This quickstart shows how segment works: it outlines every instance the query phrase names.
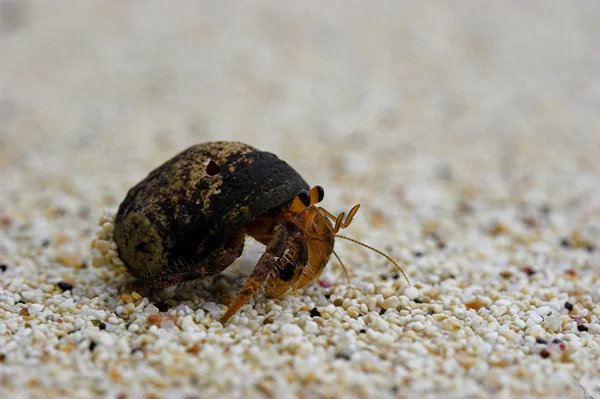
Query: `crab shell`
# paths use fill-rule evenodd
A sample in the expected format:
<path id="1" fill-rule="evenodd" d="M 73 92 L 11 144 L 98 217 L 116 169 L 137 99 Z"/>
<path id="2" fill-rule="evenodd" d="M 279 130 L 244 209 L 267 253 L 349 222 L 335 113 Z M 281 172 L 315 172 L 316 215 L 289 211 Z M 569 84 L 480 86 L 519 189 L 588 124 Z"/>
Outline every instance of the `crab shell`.
<path id="1" fill-rule="evenodd" d="M 147 275 L 160 272 L 163 268 L 179 260 L 203 259 L 253 219 L 290 202 L 301 190 L 306 190 L 310 187 L 295 170 L 275 155 L 238 142 L 207 142 L 190 147 L 152 171 L 145 179 L 129 190 L 117 213 L 114 237 L 119 249 L 119 255 L 133 276 Z"/>

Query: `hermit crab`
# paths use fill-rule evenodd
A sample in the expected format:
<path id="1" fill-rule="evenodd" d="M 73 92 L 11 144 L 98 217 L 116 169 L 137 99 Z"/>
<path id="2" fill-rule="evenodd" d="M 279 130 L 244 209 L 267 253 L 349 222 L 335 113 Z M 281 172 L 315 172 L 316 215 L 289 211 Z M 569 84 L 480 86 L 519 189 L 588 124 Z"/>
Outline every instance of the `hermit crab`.
<path id="1" fill-rule="evenodd" d="M 377 250 L 350 238 L 339 235 L 339 231 L 351 223 L 360 205 L 354 206 L 347 214 L 336 216 L 316 205 L 324 199 L 324 190 L 321 186 L 310 187 L 294 169 L 275 155 L 238 142 L 209 142 L 193 146 L 183 151 L 154 170 L 143 180 L 129 190 L 118 210 L 114 234 L 121 259 L 135 279 L 129 286 L 134 289 L 143 290 L 159 289 L 217 276 L 242 254 L 248 235 L 267 247 L 243 286 L 220 320 L 224 323 L 242 307 L 261 287 L 269 297 L 279 298 L 289 291 L 303 287 L 320 276 L 332 253 L 336 237 L 347 239 L 374 250 L 399 267 L 390 257 Z"/>

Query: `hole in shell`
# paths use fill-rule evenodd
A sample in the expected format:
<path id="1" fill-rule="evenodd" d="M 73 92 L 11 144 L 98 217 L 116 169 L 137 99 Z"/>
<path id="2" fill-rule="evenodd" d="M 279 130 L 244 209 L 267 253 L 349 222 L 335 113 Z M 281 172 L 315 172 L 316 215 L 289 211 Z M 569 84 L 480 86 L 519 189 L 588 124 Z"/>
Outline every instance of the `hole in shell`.
<path id="1" fill-rule="evenodd" d="M 206 172 L 209 176 L 213 176 L 219 173 L 220 171 L 220 167 L 215 161 L 211 160 L 206 164 Z"/>

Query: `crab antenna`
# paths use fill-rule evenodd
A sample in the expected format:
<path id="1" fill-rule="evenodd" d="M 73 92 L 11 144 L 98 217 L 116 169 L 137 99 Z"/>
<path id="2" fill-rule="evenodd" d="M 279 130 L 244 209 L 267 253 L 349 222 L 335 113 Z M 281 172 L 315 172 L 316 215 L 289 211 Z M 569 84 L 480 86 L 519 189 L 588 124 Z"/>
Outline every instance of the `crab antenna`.
<path id="1" fill-rule="evenodd" d="M 347 281 L 350 286 L 352 284 L 351 283 L 348 272 L 344 264 L 331 245 L 330 245 L 319 237 L 311 237 L 310 240 L 317 240 L 323 243 L 329 247 L 331 248 L 332 252 L 337 259 L 341 266 L 345 275 Z"/>
<path id="2" fill-rule="evenodd" d="M 379 254 L 384 257 L 388 260 L 398 269 L 399 269 L 403 276 L 410 286 L 410 282 L 403 270 L 391 257 L 379 250 L 363 243 L 357 240 L 341 235 L 336 234 L 335 237 L 338 237 L 355 243 L 359 245 L 369 249 Z"/>
<path id="3" fill-rule="evenodd" d="M 317 213 L 322 217 L 327 220 L 327 218 L 334 222 L 334 226 L 330 226 L 330 230 L 335 234 L 341 229 L 348 227 L 352 221 L 354 216 L 357 212 L 360 207 L 360 204 L 357 204 L 350 210 L 347 216 L 346 216 L 345 212 L 343 212 L 337 216 L 337 217 L 325 209 L 321 207 L 317 207 Z"/>

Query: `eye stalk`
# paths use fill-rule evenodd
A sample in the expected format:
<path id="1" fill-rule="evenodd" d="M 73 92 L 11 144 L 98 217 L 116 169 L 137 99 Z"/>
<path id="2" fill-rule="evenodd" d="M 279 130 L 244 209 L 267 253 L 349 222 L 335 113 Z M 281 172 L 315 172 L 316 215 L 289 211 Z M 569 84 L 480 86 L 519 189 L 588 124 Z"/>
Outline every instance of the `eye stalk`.
<path id="1" fill-rule="evenodd" d="M 289 208 L 290 211 L 295 212 L 302 212 L 307 208 L 313 206 L 318 203 L 322 201 L 324 197 L 324 189 L 320 186 L 314 186 L 310 191 L 304 190 L 300 192 L 292 202 Z"/>

